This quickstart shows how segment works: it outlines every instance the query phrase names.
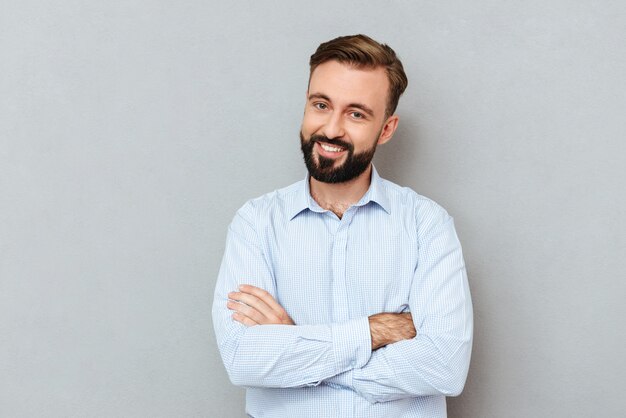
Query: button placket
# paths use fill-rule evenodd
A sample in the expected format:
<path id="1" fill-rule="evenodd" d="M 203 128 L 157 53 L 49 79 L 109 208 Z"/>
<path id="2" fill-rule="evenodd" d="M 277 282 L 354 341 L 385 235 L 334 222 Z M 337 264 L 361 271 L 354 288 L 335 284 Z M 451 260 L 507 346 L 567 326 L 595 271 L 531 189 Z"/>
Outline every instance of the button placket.
<path id="1" fill-rule="evenodd" d="M 352 319 L 351 312 L 350 299 L 346 281 L 347 249 L 350 225 L 355 212 L 355 207 L 350 207 L 344 214 L 338 225 L 334 238 L 332 253 L 333 291 L 334 320 L 340 322 L 344 322 Z"/>

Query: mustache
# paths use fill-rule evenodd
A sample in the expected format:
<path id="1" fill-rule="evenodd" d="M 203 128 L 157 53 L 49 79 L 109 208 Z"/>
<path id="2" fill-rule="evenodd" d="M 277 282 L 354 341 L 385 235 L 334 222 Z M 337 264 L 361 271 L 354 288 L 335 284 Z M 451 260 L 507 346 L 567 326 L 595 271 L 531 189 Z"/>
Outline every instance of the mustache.
<path id="1" fill-rule="evenodd" d="M 335 145 L 343 148 L 351 152 L 353 151 L 353 146 L 352 144 L 337 138 L 329 138 L 323 135 L 313 135 L 309 138 L 309 142 L 313 143 L 318 142 L 323 142 L 331 145 Z"/>

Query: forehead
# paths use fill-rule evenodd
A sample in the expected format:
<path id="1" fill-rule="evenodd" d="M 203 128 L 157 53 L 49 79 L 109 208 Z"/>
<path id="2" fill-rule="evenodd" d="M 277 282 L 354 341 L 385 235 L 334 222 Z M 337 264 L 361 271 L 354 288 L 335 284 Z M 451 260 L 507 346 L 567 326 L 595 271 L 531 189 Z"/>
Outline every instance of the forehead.
<path id="1" fill-rule="evenodd" d="M 327 96 L 336 104 L 343 104 L 356 102 L 366 104 L 376 110 L 385 109 L 389 83 L 384 67 L 379 67 L 372 69 L 367 68 L 363 69 L 334 61 L 329 61 L 317 66 L 311 75 L 308 94 L 323 94 Z"/>

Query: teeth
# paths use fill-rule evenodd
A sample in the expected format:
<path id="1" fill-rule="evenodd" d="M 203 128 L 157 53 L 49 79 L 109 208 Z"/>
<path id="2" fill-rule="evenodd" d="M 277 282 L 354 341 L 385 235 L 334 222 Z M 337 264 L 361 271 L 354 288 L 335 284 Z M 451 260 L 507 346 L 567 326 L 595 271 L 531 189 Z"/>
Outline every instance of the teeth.
<path id="1" fill-rule="evenodd" d="M 333 147 L 328 145 L 322 144 L 320 144 L 322 148 L 326 151 L 331 152 L 339 152 L 343 150 L 342 148 Z"/>

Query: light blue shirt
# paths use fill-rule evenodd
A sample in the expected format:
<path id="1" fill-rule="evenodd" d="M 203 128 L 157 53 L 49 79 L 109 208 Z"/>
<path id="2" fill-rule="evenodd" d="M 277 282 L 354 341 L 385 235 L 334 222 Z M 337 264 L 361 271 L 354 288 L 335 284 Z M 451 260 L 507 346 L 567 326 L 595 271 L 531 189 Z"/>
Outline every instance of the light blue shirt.
<path id="1" fill-rule="evenodd" d="M 320 207 L 310 195 L 308 179 L 247 202 L 237 213 L 229 228 L 225 251 L 216 286 L 213 308 L 213 320 L 220 352 L 231 382 L 247 388 L 246 412 L 255 418 L 306 417 L 418 417 L 431 418 L 446 417 L 445 396 L 459 395 L 464 385 L 469 365 L 472 341 L 472 308 L 464 261 L 452 218 L 437 204 L 411 190 L 382 179 L 373 168 L 370 187 L 360 201 L 346 210 L 342 218 Z M 262 325 L 247 327 L 233 320 L 226 305 L 228 292 L 235 291 L 240 284 L 249 284 L 268 290 L 284 308 L 297 325 Z M 372 351 L 368 317 L 376 313 L 411 311 L 417 334 L 415 338 L 398 342 Z"/>

